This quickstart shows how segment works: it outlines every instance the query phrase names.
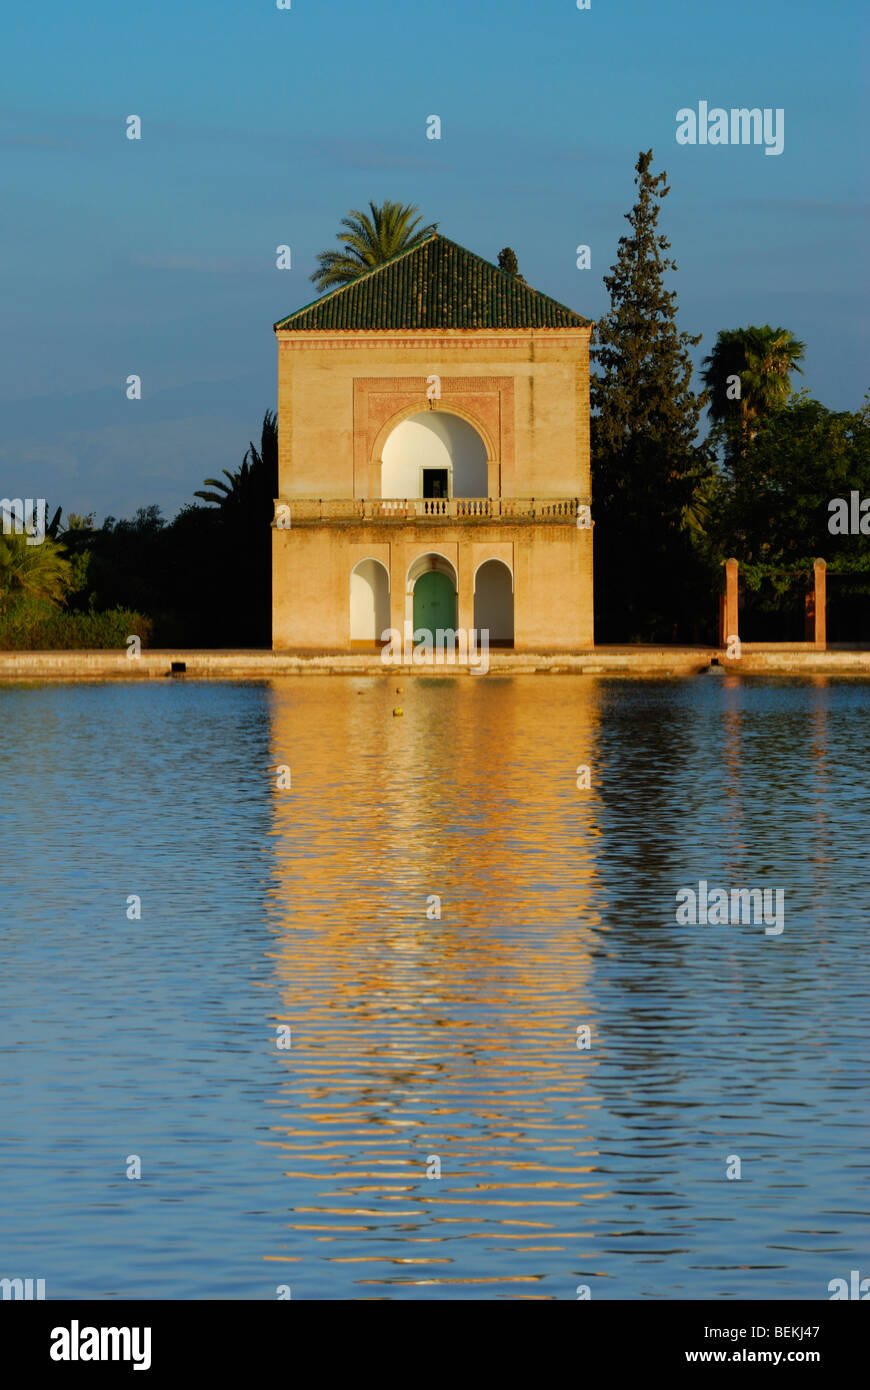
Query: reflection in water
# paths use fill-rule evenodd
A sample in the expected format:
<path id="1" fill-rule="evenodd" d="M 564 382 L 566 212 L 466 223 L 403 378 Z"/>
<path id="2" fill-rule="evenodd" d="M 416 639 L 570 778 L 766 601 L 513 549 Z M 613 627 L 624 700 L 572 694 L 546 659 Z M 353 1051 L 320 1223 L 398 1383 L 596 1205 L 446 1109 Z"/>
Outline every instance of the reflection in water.
<path id="1" fill-rule="evenodd" d="M 315 1260 L 354 1266 L 357 1284 L 403 1289 L 528 1283 L 565 1298 L 576 1278 L 626 1297 L 624 1261 L 632 1262 L 631 1296 L 691 1296 L 706 1293 L 782 1296 L 790 1261 L 735 1234 L 791 1189 L 797 1212 L 814 1201 L 804 1169 L 828 1163 L 845 1136 L 842 1129 L 793 1148 L 807 1121 L 801 1075 L 815 1076 L 822 1097 L 824 1041 L 805 1039 L 806 1011 L 819 994 L 804 939 L 816 942 L 831 855 L 818 854 L 807 878 L 801 826 L 794 823 L 794 792 L 827 802 L 830 792 L 801 756 L 810 720 L 818 738 L 819 703 L 831 690 L 778 688 L 787 705 L 728 676 L 722 682 L 634 685 L 570 680 L 414 681 L 405 686 L 403 720 L 392 719 L 389 681 L 321 682 L 316 726 L 299 687 L 275 686 L 272 703 L 273 759 L 294 763 L 295 794 L 273 796 L 275 971 L 285 1017 L 297 1030 L 275 1137 L 306 1191 L 288 1228 L 287 1249 L 312 1230 L 324 1246 Z M 674 893 L 700 876 L 737 886 L 760 877 L 787 890 L 790 942 L 779 959 L 746 930 L 688 934 L 674 926 Z M 727 1155 L 739 1149 L 755 1188 L 734 1188 L 723 1178 Z M 320 1269 L 318 1287 L 353 1296 L 347 1277 Z M 581 762 L 593 767 L 592 790 L 578 790 L 574 773 Z M 591 1050 L 578 1051 L 574 1037 L 581 1022 L 592 1027 Z M 791 1238 L 808 1253 L 818 1241 L 798 1225 Z M 441 897 L 441 920 L 428 920 L 425 905 L 433 892 Z M 810 920 L 801 918 L 808 886 L 816 896 Z M 440 1159 L 442 1178 L 426 1178 L 430 1156 Z"/>
<path id="2" fill-rule="evenodd" d="M 276 925 L 275 972 L 295 1044 L 286 1057 L 288 1114 L 275 1124 L 276 1140 L 311 1193 L 290 1230 L 319 1232 L 326 1261 L 355 1266 L 357 1282 L 421 1287 L 538 1283 L 536 1258 L 593 1237 L 592 1219 L 579 1213 L 608 1189 L 596 1166 L 594 1052 L 577 1048 L 577 1026 L 598 1024 L 585 990 L 602 921 L 595 871 L 600 806 L 596 787 L 578 791 L 576 769 L 584 761 L 594 766 L 600 700 L 589 685 L 557 724 L 543 684 L 517 692 L 516 682 L 425 678 L 406 683 L 402 719 L 393 718 L 394 685 L 384 680 L 321 683 L 317 726 L 300 725 L 300 689 L 275 684 L 272 705 L 273 760 L 293 765 L 294 793 L 274 795 L 275 875 L 270 916 Z M 345 1240 L 363 1218 L 367 1239 Z"/>
<path id="3" fill-rule="evenodd" d="M 745 680 L 732 676 L 634 682 L 557 676 L 406 678 L 399 698 L 395 678 L 306 678 L 266 683 L 0 688 L 6 723 L 39 758 L 7 761 L 0 825 L 6 872 L 0 885 L 0 1277 L 45 1277 L 48 1297 L 271 1298 L 287 1283 L 295 1298 L 573 1298 L 584 1283 L 596 1298 L 817 1298 L 865 1257 L 867 1208 L 862 1091 L 869 999 L 862 930 L 868 915 L 866 747 L 870 687 L 854 680 Z M 674 895 L 702 879 L 724 888 L 761 884 L 785 891 L 785 931 L 775 938 L 754 927 L 677 926 Z M 126 1181 L 125 1158 L 141 1155 L 142 1182 Z M 125 915 L 129 893 L 142 895 L 141 921 Z M 292 767 L 291 789 L 276 788 L 277 765 Z M 726 1160 L 737 1154 L 743 1178 L 727 1181 Z M 290 1024 L 292 1047 L 277 1047 L 278 1025 Z M 591 788 L 576 785 L 581 764 L 591 767 Z"/>

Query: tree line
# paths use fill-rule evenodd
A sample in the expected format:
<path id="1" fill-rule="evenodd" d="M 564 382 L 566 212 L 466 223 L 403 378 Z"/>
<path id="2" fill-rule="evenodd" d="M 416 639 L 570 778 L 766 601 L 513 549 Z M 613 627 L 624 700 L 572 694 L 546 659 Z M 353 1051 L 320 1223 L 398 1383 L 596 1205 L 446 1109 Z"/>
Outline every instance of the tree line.
<path id="1" fill-rule="evenodd" d="M 814 557 L 829 562 L 832 639 L 870 641 L 870 563 L 865 534 L 830 529 L 833 499 L 870 498 L 870 401 L 854 411 L 832 411 L 791 385 L 806 350 L 789 330 L 765 324 L 722 330 L 701 366 L 701 390 L 693 390 L 691 352 L 701 339 L 679 330 L 677 295 L 665 282 L 677 269 L 657 220 L 669 190 L 666 173 L 652 174 L 652 150 L 640 153 L 635 169 L 636 199 L 605 283 L 611 303 L 593 333 L 591 388 L 596 640 L 600 642 L 714 642 L 723 560 L 740 559 L 756 637 L 799 637 L 800 605 Z M 269 646 L 271 617 L 271 551 L 269 529 L 278 488 L 276 415 L 266 411 L 258 445 L 251 441 L 238 468 L 206 481 L 171 522 L 153 505 L 124 520 L 55 513 L 42 546 L 27 546 L 24 536 L 0 534 L 0 647 L 121 646 L 132 631 L 156 647 Z M 321 293 L 346 283 L 432 234 L 438 224 L 421 225 L 417 207 L 387 202 L 343 218 L 339 250 L 323 251 L 312 279 Z M 521 279 L 515 251 L 506 246 L 497 255 L 500 270 Z M 701 418 L 706 409 L 709 428 L 701 438 Z"/>
<path id="2" fill-rule="evenodd" d="M 144 645 L 167 647 L 265 647 L 271 642 L 271 563 L 270 526 L 278 483 L 276 414 L 265 412 L 258 445 L 251 441 L 239 468 L 205 480 L 205 487 L 168 523 L 157 506 L 141 507 L 130 520 L 109 517 L 98 527 L 93 516 L 70 514 L 64 524 L 57 512 L 41 545 L 27 547 L 25 535 L 0 535 L 0 649 L 122 647 L 130 633 L 139 635 Z"/>

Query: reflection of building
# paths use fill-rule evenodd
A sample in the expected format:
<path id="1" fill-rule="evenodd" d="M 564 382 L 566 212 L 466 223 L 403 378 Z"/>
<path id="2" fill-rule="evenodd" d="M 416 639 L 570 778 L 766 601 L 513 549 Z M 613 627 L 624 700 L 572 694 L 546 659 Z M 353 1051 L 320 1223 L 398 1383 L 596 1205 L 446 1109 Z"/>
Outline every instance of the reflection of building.
<path id="1" fill-rule="evenodd" d="M 386 1297 L 414 1284 L 467 1291 L 471 1281 L 540 1284 L 540 1248 L 562 1251 L 581 1245 L 585 1267 L 600 1268 L 594 1238 L 601 1230 L 597 1201 L 610 1199 L 613 1177 L 598 1157 L 602 1085 L 611 1085 L 619 1038 L 607 1037 L 607 931 L 611 923 L 601 881 L 601 804 L 596 773 L 591 790 L 578 791 L 573 772 L 579 760 L 602 766 L 601 715 L 608 698 L 604 682 L 558 675 L 458 680 L 424 675 L 408 684 L 405 719 L 392 720 L 393 679 L 316 676 L 271 681 L 267 730 L 271 766 L 292 763 L 292 790 L 271 785 L 269 830 L 262 839 L 268 865 L 266 916 L 272 938 L 255 978 L 265 1027 L 292 1026 L 292 1050 L 273 1053 L 285 1076 L 280 1092 L 264 1091 L 262 1143 L 277 1147 L 286 1164 L 287 1210 L 265 1258 L 298 1262 L 311 1290 L 313 1250 L 323 1250 L 331 1297 L 364 1297 L 380 1285 Z M 468 1265 L 479 1236 L 508 1250 L 507 1273 Z M 430 1154 L 441 1155 L 446 1182 L 425 1180 Z M 580 1050 L 577 1028 L 592 1026 L 592 1048 Z M 562 1280 L 567 1261 L 557 1253 L 554 1269 Z M 430 916 L 431 894 L 440 896 L 440 912 Z"/>
<path id="2" fill-rule="evenodd" d="M 273 535 L 273 646 L 301 650 L 376 649 L 389 629 L 488 629 L 490 645 L 569 651 L 592 645 L 592 535 L 589 518 L 589 321 L 435 233 L 416 247 L 278 322 L 279 493 Z"/>
<path id="3" fill-rule="evenodd" d="M 601 681 L 555 675 L 543 681 L 532 675 L 468 681 L 422 675 L 405 693 L 405 718 L 392 720 L 393 681 L 377 678 L 311 677 L 272 681 L 269 702 L 270 765 L 292 764 L 292 791 L 274 787 L 271 800 L 269 915 L 280 935 L 301 936 L 328 954 L 338 987 L 363 973 L 379 987 L 370 1000 L 373 1011 L 384 1007 L 383 990 L 395 979 L 396 957 L 381 948 L 385 939 L 425 959 L 427 969 L 446 987 L 455 953 L 466 953 L 469 969 L 511 953 L 512 971 L 498 973 L 492 987 L 541 993 L 542 975 L 521 966 L 539 932 L 549 941 L 547 975 L 573 989 L 585 978 L 601 939 L 583 936 L 586 928 L 608 931 L 601 874 L 601 719 L 607 696 Z M 427 897 L 434 892 L 444 896 L 443 926 L 426 917 Z M 578 789 L 579 762 L 593 768 L 592 786 Z M 287 977 L 300 998 L 304 981 L 291 971 Z M 451 737 L 432 740 L 432 728 L 450 729 Z"/>

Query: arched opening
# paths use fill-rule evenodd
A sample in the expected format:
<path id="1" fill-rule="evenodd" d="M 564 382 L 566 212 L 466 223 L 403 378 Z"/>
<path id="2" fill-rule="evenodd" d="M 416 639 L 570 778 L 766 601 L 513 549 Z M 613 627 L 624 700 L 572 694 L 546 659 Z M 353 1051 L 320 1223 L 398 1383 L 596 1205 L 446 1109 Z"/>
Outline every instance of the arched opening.
<path id="1" fill-rule="evenodd" d="M 385 566 L 380 561 L 369 558 L 359 562 L 350 573 L 350 637 L 352 646 L 380 647 L 385 640 L 381 635 L 390 628 L 390 589 L 389 576 Z"/>
<path id="2" fill-rule="evenodd" d="M 420 576 L 415 585 L 414 592 L 414 633 L 421 629 L 431 632 L 433 642 L 437 640 L 438 631 L 456 630 L 456 596 L 451 581 L 447 576 L 436 571 L 432 571 Z"/>
<path id="3" fill-rule="evenodd" d="M 484 498 L 488 496 L 487 446 L 473 426 L 459 416 L 441 410 L 430 410 L 407 417 L 390 433 L 383 447 L 381 473 L 381 498 Z"/>
<path id="4" fill-rule="evenodd" d="M 431 634 L 432 645 L 439 643 L 438 633 L 450 630 L 455 632 L 457 624 L 457 579 L 454 567 L 445 557 L 437 553 L 427 553 L 417 558 L 408 569 L 408 600 L 411 611 L 407 616 L 412 620 L 414 633 L 421 629 Z"/>
<path id="5" fill-rule="evenodd" d="M 503 561 L 493 559 L 482 563 L 476 571 L 474 591 L 474 625 L 477 632 L 489 631 L 489 647 L 512 647 L 514 640 L 514 600 L 511 570 Z"/>

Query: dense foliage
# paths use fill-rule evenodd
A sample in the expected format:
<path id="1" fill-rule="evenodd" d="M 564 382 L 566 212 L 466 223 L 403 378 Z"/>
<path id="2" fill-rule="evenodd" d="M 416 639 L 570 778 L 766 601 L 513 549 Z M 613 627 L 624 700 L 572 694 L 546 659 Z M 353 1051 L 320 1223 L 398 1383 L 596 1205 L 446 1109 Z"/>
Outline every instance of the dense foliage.
<path id="1" fill-rule="evenodd" d="M 596 625 L 597 641 L 715 641 L 723 560 L 737 557 L 755 628 L 748 636 L 804 639 L 805 596 L 816 557 L 828 562 L 829 635 L 838 640 L 870 640 L 870 590 L 866 536 L 832 534 L 829 525 L 833 498 L 870 497 L 870 413 L 831 412 L 804 393 L 792 394 L 790 374 L 799 370 L 805 347 L 788 329 L 764 325 L 722 330 L 702 367 L 703 393 L 692 394 L 689 349 L 701 340 L 677 331 L 676 295 L 665 288 L 664 276 L 678 267 L 664 255 L 670 244 L 656 229 L 667 176 L 652 177 L 650 150 L 636 164 L 638 199 L 627 217 L 632 233 L 620 239 L 617 261 L 605 280 L 611 307 L 597 327 L 591 396 Z M 700 415 L 708 404 L 710 429 L 704 442 L 698 440 Z"/>
<path id="2" fill-rule="evenodd" d="M 0 648 L 123 646 L 129 633 L 139 634 L 144 645 L 198 647 L 269 646 L 271 635 L 271 561 L 270 526 L 277 489 L 277 424 L 274 412 L 265 413 L 259 446 L 251 443 L 238 470 L 226 474 L 226 482 L 206 479 L 210 490 L 197 493 L 207 505 L 189 504 L 168 524 L 156 506 L 139 509 L 131 520 L 109 517 L 98 528 L 93 518 L 70 514 L 65 528 L 58 526 L 56 541 L 47 536 L 41 545 L 27 546 L 23 536 L 0 536 Z M 57 611 L 62 601 L 67 612 Z"/>
<path id="3" fill-rule="evenodd" d="M 610 310 L 596 325 L 592 382 L 592 497 L 595 522 L 596 630 L 600 641 L 683 640 L 700 637 L 698 607 L 692 596 L 709 587 L 693 543 L 687 517 L 695 497 L 710 479 L 711 467 L 708 449 L 696 442 L 700 413 L 707 399 L 691 391 L 692 361 L 689 350 L 701 340 L 678 331 L 676 292 L 665 287 L 664 275 L 677 267 L 666 254 L 670 243 L 657 229 L 661 201 L 669 193 L 665 174 L 651 175 L 652 151 L 641 152 L 636 166 L 637 202 L 626 216 L 631 233 L 619 239 L 617 261 L 603 281 L 610 295 Z"/>
<path id="4" fill-rule="evenodd" d="M 140 613 L 127 609 L 118 608 L 102 612 L 64 612 L 54 609 L 42 610 L 28 606 L 0 616 L 0 650 L 73 650 L 125 648 L 128 636 L 138 635 L 144 647 L 150 645 L 152 626 L 151 621 Z"/>

